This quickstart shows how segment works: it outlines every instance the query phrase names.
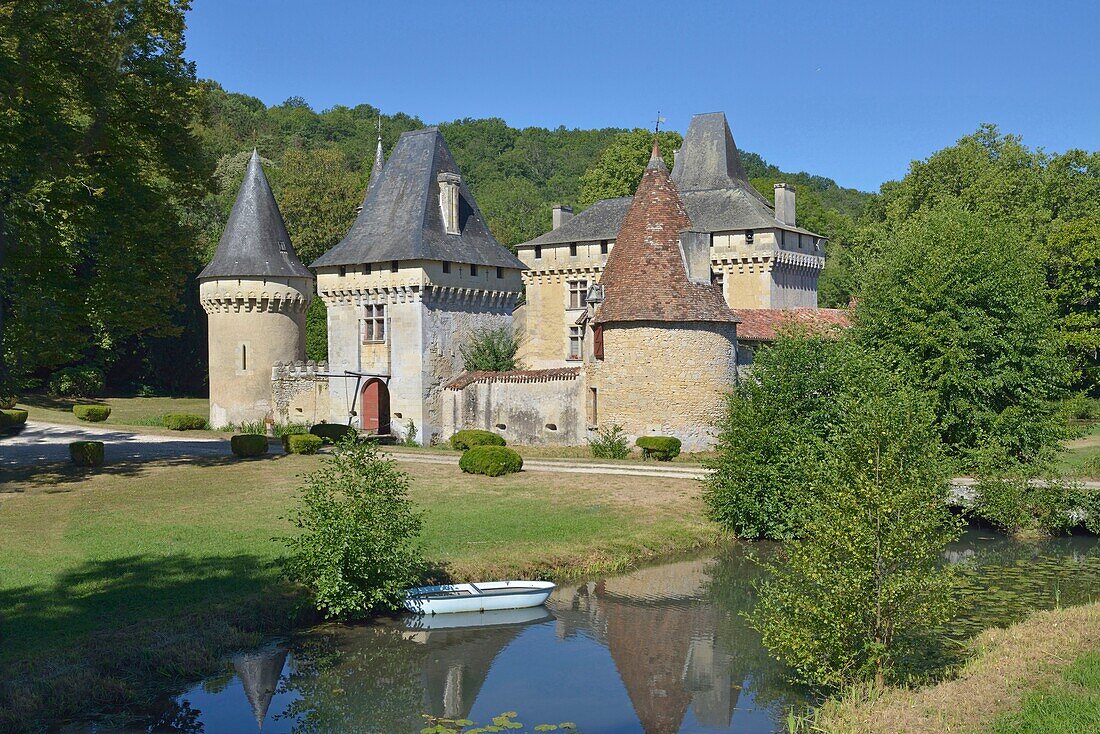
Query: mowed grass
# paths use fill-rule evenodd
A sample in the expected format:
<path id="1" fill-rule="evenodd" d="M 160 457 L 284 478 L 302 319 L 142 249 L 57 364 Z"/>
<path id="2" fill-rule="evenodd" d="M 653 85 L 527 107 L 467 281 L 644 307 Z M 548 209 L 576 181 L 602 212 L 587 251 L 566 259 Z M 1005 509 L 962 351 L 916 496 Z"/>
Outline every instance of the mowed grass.
<path id="1" fill-rule="evenodd" d="M 183 413 L 207 416 L 209 412 L 209 401 L 205 398 L 139 397 L 113 397 L 80 399 L 54 398 L 42 395 L 28 395 L 20 398 L 18 407 L 28 410 L 30 420 L 65 424 L 155 427 L 162 425 L 163 416 L 167 414 Z M 97 424 L 81 421 L 71 412 L 74 404 L 104 404 L 111 407 L 111 414 L 105 422 Z"/>
<path id="2" fill-rule="evenodd" d="M 991 734 L 1048 734 L 1052 732 L 1100 732 L 1100 650 L 1080 657 L 1064 671 L 1060 685 L 1028 694 L 1017 711 L 1001 716 L 990 729 Z"/>
<path id="3" fill-rule="evenodd" d="M 302 475 L 317 467 L 322 457 L 293 455 L 246 461 L 228 458 L 104 468 L 87 474 L 65 466 L 0 472 L 0 593 L 0 661 L 102 632 L 220 606 L 260 603 L 282 585 L 275 562 L 284 546 L 272 539 L 292 531 L 284 519 Z M 424 511 L 423 547 L 429 560 L 443 564 L 455 579 L 515 575 L 561 576 L 623 568 L 637 561 L 715 540 L 718 532 L 703 518 L 698 483 L 688 480 L 526 472 L 496 479 L 462 474 L 457 467 L 402 463 L 412 478 L 411 497 Z"/>

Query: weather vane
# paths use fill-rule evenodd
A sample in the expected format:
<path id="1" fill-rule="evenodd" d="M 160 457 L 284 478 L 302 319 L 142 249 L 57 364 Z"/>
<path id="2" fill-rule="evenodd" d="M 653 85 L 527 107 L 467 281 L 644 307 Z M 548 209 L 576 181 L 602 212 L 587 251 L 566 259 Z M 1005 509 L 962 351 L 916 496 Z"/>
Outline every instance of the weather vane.
<path id="1" fill-rule="evenodd" d="M 659 128 L 662 123 L 666 122 L 666 118 L 661 116 L 658 109 L 655 127 L 655 135 L 659 133 Z"/>

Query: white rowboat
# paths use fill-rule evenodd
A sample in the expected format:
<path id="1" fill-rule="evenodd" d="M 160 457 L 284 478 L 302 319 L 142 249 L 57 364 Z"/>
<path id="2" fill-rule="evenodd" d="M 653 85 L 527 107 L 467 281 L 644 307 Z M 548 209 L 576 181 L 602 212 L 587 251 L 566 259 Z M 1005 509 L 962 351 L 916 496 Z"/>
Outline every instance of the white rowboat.
<path id="1" fill-rule="evenodd" d="M 441 614 L 529 608 L 543 605 L 556 586 L 552 582 L 519 580 L 470 583 L 410 588 L 406 593 L 405 608 L 416 614 Z"/>

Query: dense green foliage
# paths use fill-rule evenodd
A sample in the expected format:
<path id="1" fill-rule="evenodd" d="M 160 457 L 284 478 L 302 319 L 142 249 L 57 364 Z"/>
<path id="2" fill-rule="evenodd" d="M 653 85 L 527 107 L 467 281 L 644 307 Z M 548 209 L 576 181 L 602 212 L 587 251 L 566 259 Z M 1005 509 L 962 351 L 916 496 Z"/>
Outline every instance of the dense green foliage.
<path id="1" fill-rule="evenodd" d="M 655 134 L 641 127 L 616 135 L 602 152 L 597 160 L 581 177 L 580 205 L 586 208 L 602 199 L 624 197 L 632 197 L 639 184 L 645 168 L 651 156 Z M 656 135 L 663 159 L 670 171 L 674 164 L 674 152 L 681 147 L 683 140 L 679 133 L 666 131 Z"/>
<path id="2" fill-rule="evenodd" d="M 308 475 L 300 491 L 300 502 L 288 518 L 300 532 L 284 539 L 291 552 L 284 565 L 289 578 L 306 589 L 314 606 L 330 618 L 351 619 L 362 618 L 378 608 L 399 609 L 405 591 L 416 579 L 423 563 L 416 542 L 421 529 L 421 518 L 407 498 L 409 479 L 393 462 L 380 458 L 375 443 L 347 441 L 339 443 L 332 455 L 324 458 L 321 468 Z"/>
<path id="3" fill-rule="evenodd" d="M 333 444 L 338 442 L 348 437 L 355 437 L 358 433 L 354 427 L 343 424 L 322 423 L 313 425 L 308 432 L 323 439 L 326 443 Z"/>
<path id="4" fill-rule="evenodd" d="M 15 409 L 0 409 L 0 430 L 18 429 L 25 425 L 28 417 L 28 411 Z"/>
<path id="5" fill-rule="evenodd" d="M 622 424 L 603 424 L 599 429 L 596 436 L 588 439 L 591 454 L 594 458 L 617 459 L 625 459 L 631 454 L 628 439 Z"/>
<path id="6" fill-rule="evenodd" d="M 459 465 L 461 470 L 466 473 L 496 477 L 520 471 L 523 465 L 522 457 L 515 450 L 499 445 L 484 444 L 474 446 L 465 451 L 460 459 Z"/>
<path id="7" fill-rule="evenodd" d="M 1038 479 L 1027 474 L 1010 474 L 982 478 L 974 488 L 975 497 L 969 512 L 974 516 L 988 522 L 1003 532 L 1028 536 L 1066 533 L 1082 524 L 1082 517 L 1087 528 L 1093 532 L 1100 532 L 1100 490 L 1088 488 L 1079 484 L 1055 479 Z"/>
<path id="8" fill-rule="evenodd" d="M 104 388 L 104 374 L 94 367 L 74 366 L 64 368 L 54 373 L 49 380 L 48 387 L 49 394 L 56 397 L 71 397 L 80 398 L 93 397 L 101 394 Z"/>
<path id="9" fill-rule="evenodd" d="M 940 566 L 946 544 L 958 536 L 960 525 L 946 506 L 950 470 L 931 425 L 932 414 L 924 396 L 868 354 L 851 363 L 859 379 L 839 384 L 832 399 L 837 405 L 835 421 L 806 440 L 816 443 L 821 459 L 807 467 L 805 491 L 813 498 L 812 511 L 805 514 L 798 538 L 786 545 L 786 561 L 774 564 L 772 577 L 761 585 L 759 602 L 751 617 L 769 650 L 781 658 L 806 682 L 832 687 L 868 679 L 903 679 L 909 673 L 904 662 L 929 651 L 926 636 L 949 618 L 952 610 L 951 573 Z"/>
<path id="10" fill-rule="evenodd" d="M 498 372 L 516 369 L 516 355 L 519 345 L 511 328 L 506 326 L 496 328 L 489 329 L 483 328 L 475 329 L 471 334 L 469 340 L 460 346 L 464 367 L 468 371 L 491 371 Z"/>
<path id="11" fill-rule="evenodd" d="M 489 431 L 477 429 L 466 429 L 456 432 L 450 439 L 450 444 L 453 449 L 463 451 L 474 447 L 483 445 L 502 446 L 506 445 L 505 439 L 498 434 Z"/>
<path id="12" fill-rule="evenodd" d="M 75 404 L 72 409 L 75 416 L 82 421 L 95 422 L 105 422 L 111 413 L 111 407 L 106 405 L 92 404 Z"/>
<path id="13" fill-rule="evenodd" d="M 268 443 L 266 435 L 258 434 L 238 434 L 231 437 L 231 450 L 234 455 L 244 458 L 253 457 L 264 455 L 268 452 Z"/>
<path id="14" fill-rule="evenodd" d="M 300 454 L 314 454 L 318 452 L 325 443 L 324 439 L 318 436 L 310 434 L 288 434 L 283 436 L 282 441 L 284 448 L 287 453 Z"/>
<path id="15" fill-rule="evenodd" d="M 200 415 L 190 414 L 169 414 L 164 416 L 163 421 L 163 426 L 171 430 L 181 431 L 194 430 L 201 430 L 207 428 L 208 424 L 206 417 Z"/>
<path id="16" fill-rule="evenodd" d="M 104 462 L 104 443 L 99 441 L 77 441 L 69 444 L 69 450 L 71 461 L 76 465 L 82 467 L 94 467 L 101 466 Z"/>
<path id="17" fill-rule="evenodd" d="M 660 461 L 670 461 L 680 454 L 682 444 L 678 438 L 661 436 L 644 436 L 636 438 L 635 444 L 642 449 L 644 459 L 654 459 Z"/>
<path id="18" fill-rule="evenodd" d="M 873 349 L 933 398 L 936 430 L 951 455 L 961 458 L 967 467 L 1040 462 L 1051 459 L 1065 436 L 1064 420 L 1057 407 L 1072 376 L 1045 288 L 1040 258 L 1021 238 L 1017 229 L 996 218 L 966 210 L 956 201 L 919 211 L 899 225 L 884 242 L 876 262 L 870 266 L 855 315 L 856 338 Z"/>

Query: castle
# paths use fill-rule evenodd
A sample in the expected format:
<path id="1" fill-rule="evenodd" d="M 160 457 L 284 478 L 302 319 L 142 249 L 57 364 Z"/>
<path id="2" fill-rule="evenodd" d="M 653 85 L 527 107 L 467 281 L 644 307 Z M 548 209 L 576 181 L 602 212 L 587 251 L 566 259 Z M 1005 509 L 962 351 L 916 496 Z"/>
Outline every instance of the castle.
<path id="1" fill-rule="evenodd" d="M 621 424 L 628 435 L 677 435 L 689 450 L 706 447 L 737 369 L 751 363 L 753 348 L 774 338 L 777 327 L 791 319 L 817 326 L 846 323 L 845 312 L 816 308 L 817 280 L 824 263 L 823 237 L 796 226 L 795 189 L 777 183 L 774 207 L 748 183 L 724 113 L 695 115 L 670 173 L 656 144 L 635 196 L 601 201 L 575 216 L 567 207 L 555 207 L 553 230 L 518 246 L 516 257 L 494 239 L 439 130 L 432 128 L 404 133 L 385 162 L 380 143 L 362 207 L 346 238 L 306 269 L 294 250 L 255 152 L 213 259 L 200 275 L 200 295 L 210 323 L 210 421 L 215 426 L 248 422 L 349 423 L 368 433 L 404 438 L 410 430 L 424 444 L 470 426 L 497 431 L 513 443 L 581 445 L 603 424 Z M 503 327 L 516 330 L 523 369 L 499 373 L 464 372 L 460 350 L 477 330 Z M 305 313 L 315 293 L 327 306 L 328 361 L 304 362 Z"/>

